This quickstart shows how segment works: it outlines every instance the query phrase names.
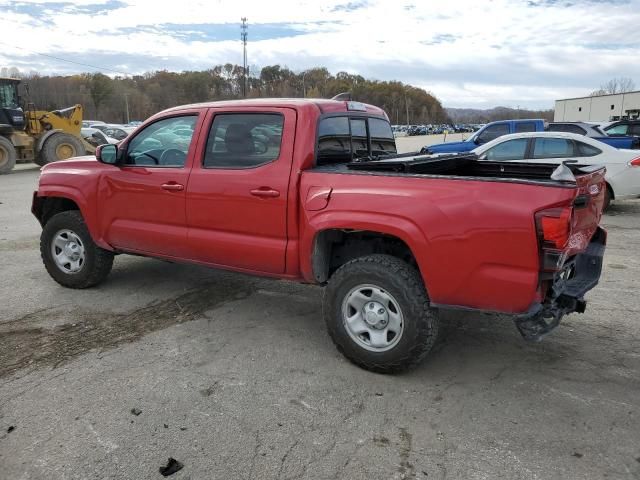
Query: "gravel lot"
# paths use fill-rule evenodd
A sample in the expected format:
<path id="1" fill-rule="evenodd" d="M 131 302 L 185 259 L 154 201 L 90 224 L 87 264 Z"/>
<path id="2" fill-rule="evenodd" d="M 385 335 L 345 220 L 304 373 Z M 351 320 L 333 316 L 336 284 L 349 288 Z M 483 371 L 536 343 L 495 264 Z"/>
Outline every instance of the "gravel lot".
<path id="1" fill-rule="evenodd" d="M 322 289 L 134 257 L 119 256 L 109 280 L 98 288 L 79 292 L 60 287 L 47 276 L 38 255 L 39 226 L 29 213 L 31 193 L 37 181 L 38 169 L 24 167 L 0 179 L 0 479 L 158 479 L 160 466 L 173 456 L 185 465 L 174 479 L 339 479 L 640 479 L 640 296 L 640 200 L 617 203 L 603 221 L 610 234 L 602 282 L 588 297 L 588 312 L 568 317 L 552 335 L 539 344 L 524 343 L 510 320 L 489 316 L 444 313 L 445 333 L 434 354 L 417 369 L 403 375 L 383 376 L 363 371 L 344 360 L 326 336 L 320 312 Z M 400 139 L 401 149 L 411 150 L 426 138 Z"/>

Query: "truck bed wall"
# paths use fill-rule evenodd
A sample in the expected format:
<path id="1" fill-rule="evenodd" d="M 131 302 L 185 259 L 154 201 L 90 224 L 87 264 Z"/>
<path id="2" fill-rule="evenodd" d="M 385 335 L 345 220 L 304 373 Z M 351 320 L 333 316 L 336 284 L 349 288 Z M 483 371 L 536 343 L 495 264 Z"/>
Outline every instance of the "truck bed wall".
<path id="1" fill-rule="evenodd" d="M 534 214 L 538 210 L 556 205 L 567 205 L 576 192 L 569 188 L 473 180 L 375 175 L 339 174 L 307 171 L 302 174 L 300 190 L 301 200 L 301 268 L 306 279 L 312 278 L 311 260 L 314 237 L 321 230 L 336 228 L 369 230 L 396 236 L 408 245 L 416 258 L 432 303 L 510 313 L 525 312 L 537 298 L 539 267 L 539 256 Z M 304 201 L 311 187 L 332 187 L 329 204 L 322 210 L 310 211 L 304 208 Z"/>

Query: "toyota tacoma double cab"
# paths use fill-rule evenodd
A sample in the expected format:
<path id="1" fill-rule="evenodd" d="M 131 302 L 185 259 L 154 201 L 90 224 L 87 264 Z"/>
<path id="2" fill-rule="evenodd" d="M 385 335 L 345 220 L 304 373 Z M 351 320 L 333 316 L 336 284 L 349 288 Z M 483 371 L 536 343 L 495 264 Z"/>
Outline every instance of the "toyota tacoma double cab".
<path id="1" fill-rule="evenodd" d="M 598 283 L 607 233 L 599 227 L 605 192 L 604 167 L 570 163 L 559 165 L 480 161 L 469 155 L 431 157 L 419 154 L 398 154 L 386 112 L 374 106 L 351 101 L 296 99 L 266 99 L 205 103 L 172 108 L 152 117 L 119 144 L 98 147 L 95 157 L 81 157 L 44 166 L 31 210 L 42 225 L 41 254 L 50 277 L 67 288 L 93 287 L 107 278 L 116 254 L 133 254 L 309 283 L 324 285 L 323 316 L 335 346 L 353 363 L 376 372 L 396 372 L 415 365 L 429 353 L 437 337 L 440 309 L 456 309 L 512 315 L 524 338 L 538 340 L 556 326 L 564 314 L 585 311 L 584 294 Z"/>

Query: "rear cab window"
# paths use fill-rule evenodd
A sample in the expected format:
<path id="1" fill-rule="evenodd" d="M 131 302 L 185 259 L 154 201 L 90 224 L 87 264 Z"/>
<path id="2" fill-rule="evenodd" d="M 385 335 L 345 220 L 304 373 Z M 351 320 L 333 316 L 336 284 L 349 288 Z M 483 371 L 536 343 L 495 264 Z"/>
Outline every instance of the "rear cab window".
<path id="1" fill-rule="evenodd" d="M 359 158 L 397 153 L 394 136 L 389 122 L 381 118 L 361 116 L 339 115 L 322 118 L 319 123 L 318 132 L 316 165 L 324 165 L 338 163 L 347 163 Z"/>

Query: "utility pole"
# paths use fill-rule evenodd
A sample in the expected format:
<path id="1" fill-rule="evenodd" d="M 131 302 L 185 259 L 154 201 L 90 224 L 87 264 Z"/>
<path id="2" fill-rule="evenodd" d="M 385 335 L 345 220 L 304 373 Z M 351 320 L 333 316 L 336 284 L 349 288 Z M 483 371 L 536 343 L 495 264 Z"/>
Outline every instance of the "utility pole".
<path id="1" fill-rule="evenodd" d="M 242 17 L 241 20 L 242 21 L 241 28 L 241 40 L 243 44 L 243 87 L 242 85 L 243 93 L 243 97 L 246 98 L 247 94 L 247 42 L 248 30 L 247 17 Z"/>
<path id="2" fill-rule="evenodd" d="M 409 105 L 407 97 L 405 92 L 405 99 L 406 117 L 406 125 L 409 125 Z"/>
<path id="3" fill-rule="evenodd" d="M 126 114 L 126 123 L 129 124 L 130 122 L 130 118 L 129 107 L 128 98 L 129 94 L 125 92 L 124 96 L 125 100 Z"/>

